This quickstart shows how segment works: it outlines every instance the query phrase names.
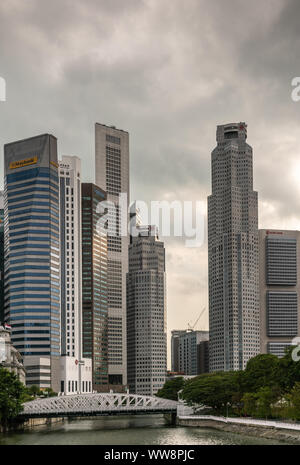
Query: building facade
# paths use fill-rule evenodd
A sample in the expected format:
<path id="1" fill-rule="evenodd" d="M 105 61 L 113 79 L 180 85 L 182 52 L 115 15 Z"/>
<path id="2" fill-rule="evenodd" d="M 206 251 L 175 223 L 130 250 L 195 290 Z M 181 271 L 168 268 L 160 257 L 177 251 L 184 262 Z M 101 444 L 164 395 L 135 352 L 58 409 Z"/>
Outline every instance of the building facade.
<path id="1" fill-rule="evenodd" d="M 284 356 L 286 350 L 291 344 L 293 338 L 300 335 L 299 301 L 300 291 L 300 231 L 274 230 L 259 230 L 259 257 L 260 269 L 259 273 L 260 281 L 260 317 L 261 339 L 261 352 L 273 354 L 280 357 Z"/>
<path id="2" fill-rule="evenodd" d="M 5 225 L 5 255 L 5 321 L 12 326 L 11 336 L 14 347 L 21 353 L 26 371 L 26 384 L 45 388 L 50 387 L 58 393 L 60 386 L 59 380 L 60 352 L 60 277 L 59 268 L 60 258 L 59 235 L 59 190 L 57 148 L 57 139 L 51 135 L 46 134 L 4 145 L 5 171 L 5 198 L 4 203 Z"/>
<path id="3" fill-rule="evenodd" d="M 96 184 L 107 193 L 107 199 L 115 205 L 117 231 L 113 229 L 108 231 L 107 245 L 108 253 L 107 271 L 108 285 L 108 343 L 109 365 L 109 382 L 115 390 L 127 384 L 126 353 L 126 274 L 128 270 L 128 256 L 129 236 L 128 231 L 129 215 L 128 211 L 129 203 L 129 136 L 128 132 L 96 123 L 95 128 L 95 152 L 96 174 Z M 122 199 L 120 202 L 120 194 Z"/>
<path id="4" fill-rule="evenodd" d="M 257 193 L 253 189 L 253 170 L 252 149 L 247 143 L 247 125 L 243 123 L 222 125 L 217 127 L 217 147 L 213 150 L 211 163 L 212 173 L 212 194 L 208 198 L 208 257 L 209 279 L 209 328 L 210 338 L 209 349 L 210 371 L 237 370 L 244 369 L 248 360 L 259 353 L 260 347 L 259 312 L 258 245 L 258 205 Z"/>
<path id="5" fill-rule="evenodd" d="M 4 322 L 4 203 L 3 192 L 0 192 L 0 324 Z"/>
<path id="6" fill-rule="evenodd" d="M 187 332 L 186 330 L 172 330 L 171 333 L 171 372 L 176 373 L 174 372 L 179 372 L 179 337 Z"/>
<path id="7" fill-rule="evenodd" d="M 83 357 L 92 359 L 93 380 L 92 381 L 93 389 L 99 392 L 108 390 L 108 324 L 107 279 L 107 236 L 102 224 L 100 223 L 103 212 L 98 208 L 99 203 L 106 200 L 106 193 L 101 189 L 95 185 L 90 183 L 82 183 L 82 305 L 83 319 L 82 323 L 83 339 Z"/>
<path id="8" fill-rule="evenodd" d="M 91 392 L 92 386 L 92 365 L 91 358 L 83 359 L 82 354 L 82 263 L 81 236 L 81 160 L 74 156 L 63 156 L 59 164 L 60 202 L 60 244 L 61 308 L 61 384 L 60 391 L 68 394 L 76 392 Z"/>
<path id="9" fill-rule="evenodd" d="M 25 374 L 25 370 L 22 359 L 21 355 L 17 349 L 12 345 L 11 339 L 10 330 L 0 325 L 0 366 L 15 374 L 22 383 L 25 384 L 26 377 Z"/>
<path id="10" fill-rule="evenodd" d="M 164 243 L 159 241 L 156 235 L 152 235 L 150 231 L 156 231 L 151 227 L 141 227 L 141 236 L 132 238 L 132 243 L 129 248 L 129 271 L 127 275 L 127 351 L 128 383 L 130 392 L 145 395 L 154 395 L 165 383 L 167 369 L 166 312 L 165 255 Z"/>
<path id="11" fill-rule="evenodd" d="M 204 352 L 204 346 L 199 346 L 203 342 L 207 342 L 209 339 L 209 331 L 189 331 L 189 330 L 181 334 L 180 333 L 178 344 L 178 371 L 183 373 L 186 375 L 197 375 L 205 372 L 202 357 L 205 357 Z M 200 363 L 202 360 L 202 364 Z"/>

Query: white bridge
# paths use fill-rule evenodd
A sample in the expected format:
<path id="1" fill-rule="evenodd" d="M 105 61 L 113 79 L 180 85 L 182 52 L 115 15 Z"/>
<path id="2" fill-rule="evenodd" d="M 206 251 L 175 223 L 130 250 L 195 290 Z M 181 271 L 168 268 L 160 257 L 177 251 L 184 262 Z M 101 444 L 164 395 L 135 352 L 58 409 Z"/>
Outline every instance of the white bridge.
<path id="1" fill-rule="evenodd" d="M 176 414 L 177 410 L 178 402 L 156 397 L 131 394 L 109 393 L 96 393 L 92 394 L 83 394 L 54 397 L 38 399 L 24 403 L 24 411 L 19 415 L 25 419 L 40 417 L 40 418 L 55 417 L 82 416 L 114 415 L 127 414 L 160 414 L 169 413 Z"/>

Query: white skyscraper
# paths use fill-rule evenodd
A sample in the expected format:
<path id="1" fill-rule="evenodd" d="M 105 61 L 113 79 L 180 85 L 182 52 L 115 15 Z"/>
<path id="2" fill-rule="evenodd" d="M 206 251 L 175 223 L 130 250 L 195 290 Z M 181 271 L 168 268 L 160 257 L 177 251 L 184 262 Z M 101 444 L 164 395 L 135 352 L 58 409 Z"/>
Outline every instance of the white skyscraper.
<path id="1" fill-rule="evenodd" d="M 212 194 L 208 199 L 208 250 L 209 272 L 209 312 L 210 328 L 209 357 L 210 371 L 231 370 L 239 370 L 244 368 L 248 360 L 259 353 L 260 349 L 259 318 L 259 292 L 258 233 L 258 214 L 257 193 L 253 189 L 252 148 L 246 143 L 247 135 L 247 125 L 242 123 L 217 126 L 217 146 L 212 153 Z"/>
<path id="2" fill-rule="evenodd" d="M 129 234 L 114 236 L 108 234 L 107 242 L 108 258 L 107 266 L 108 296 L 108 362 L 109 384 L 114 385 L 114 389 L 120 389 L 127 384 L 127 371 L 126 362 L 127 358 L 126 345 L 126 274 L 128 270 L 128 256 Z M 129 204 L 129 136 L 128 132 L 104 125 L 96 123 L 95 128 L 95 151 L 96 185 L 107 193 L 107 200 L 115 203 L 117 214 L 117 224 L 119 227 L 123 215 L 127 227 L 129 220 L 128 208 Z M 119 194 L 127 196 L 123 205 L 119 204 Z"/>
<path id="3" fill-rule="evenodd" d="M 74 156 L 63 156 L 59 164 L 60 202 L 60 219 L 61 297 L 61 391 L 68 393 L 81 391 L 89 393 L 92 389 L 92 371 L 90 359 L 82 359 L 82 294 L 81 285 L 82 273 L 81 238 L 81 160 Z"/>

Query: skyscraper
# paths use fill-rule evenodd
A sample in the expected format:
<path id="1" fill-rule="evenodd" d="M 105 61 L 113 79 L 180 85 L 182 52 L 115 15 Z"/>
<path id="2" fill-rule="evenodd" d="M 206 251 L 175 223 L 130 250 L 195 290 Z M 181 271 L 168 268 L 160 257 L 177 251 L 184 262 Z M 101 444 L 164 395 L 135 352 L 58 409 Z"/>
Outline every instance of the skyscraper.
<path id="1" fill-rule="evenodd" d="M 171 371 L 174 372 L 178 372 L 179 370 L 179 339 L 180 335 L 184 334 L 188 331 L 186 330 L 172 330 L 171 333 Z"/>
<path id="2" fill-rule="evenodd" d="M 96 123 L 95 128 L 95 142 L 96 184 L 107 193 L 107 199 L 115 205 L 116 211 L 117 234 L 113 231 L 109 231 L 107 240 L 108 258 L 107 268 L 108 280 L 108 343 L 109 365 L 109 384 L 114 385 L 114 390 L 127 384 L 126 353 L 126 274 L 128 270 L 128 253 L 129 237 L 127 229 L 129 220 L 128 208 L 129 204 L 129 134 L 125 131 L 104 125 Z M 126 196 L 120 205 L 119 200 L 120 193 Z M 123 226 L 125 230 L 120 235 L 120 230 Z"/>
<path id="3" fill-rule="evenodd" d="M 99 203 L 106 200 L 106 193 L 95 185 L 90 183 L 82 183 L 82 298 L 83 320 L 82 328 L 83 332 L 83 357 L 92 359 L 93 377 L 93 389 L 100 392 L 108 390 L 108 345 L 107 341 L 108 323 L 107 280 L 107 241 L 106 232 L 99 223 L 100 219 L 103 214 L 98 207 Z"/>
<path id="4" fill-rule="evenodd" d="M 4 321 L 4 205 L 3 192 L 0 192 L 0 326 Z"/>
<path id="5" fill-rule="evenodd" d="M 164 245 L 154 233 L 156 228 L 140 226 L 141 236 L 133 237 L 129 249 L 129 271 L 127 275 L 127 351 L 128 383 L 130 392 L 145 395 L 153 395 L 163 386 L 166 378 L 167 364 L 166 329 L 166 295 L 165 272 L 165 252 Z"/>
<path id="6" fill-rule="evenodd" d="M 67 394 L 77 392 L 90 392 L 92 388 L 92 366 L 91 359 L 82 359 L 82 291 L 81 287 L 82 277 L 81 223 L 81 160 L 74 156 L 63 156 L 59 164 L 60 200 L 60 238 L 61 310 L 61 386 L 60 390 Z"/>
<path id="7" fill-rule="evenodd" d="M 258 217 L 257 192 L 253 191 L 253 180 L 252 149 L 247 143 L 247 125 L 243 123 L 222 125 L 217 127 L 217 146 L 212 153 L 212 195 L 208 197 L 208 251 L 209 273 L 209 306 L 210 334 L 209 351 L 210 371 L 243 369 L 250 358 L 258 354 L 260 349 L 259 326 L 259 291 L 258 268 Z"/>
<path id="8" fill-rule="evenodd" d="M 59 236 L 59 196 L 57 150 L 57 140 L 53 135 L 46 134 L 5 145 L 5 200 L 4 204 L 5 220 L 5 321 L 12 326 L 12 342 L 22 355 L 26 371 L 26 385 L 37 385 L 41 388 L 51 387 L 58 392 L 60 388 L 59 378 L 60 366 L 60 284 L 59 263 L 60 259 Z"/>
<path id="9" fill-rule="evenodd" d="M 200 349 L 204 347 L 199 344 L 208 341 L 209 337 L 209 331 L 187 331 L 179 336 L 178 359 L 178 371 L 182 372 L 186 375 L 197 375 L 202 373 L 205 371 L 203 367 L 200 362 L 200 354 L 202 358 L 203 356 Z"/>
<path id="10" fill-rule="evenodd" d="M 259 273 L 260 283 L 260 318 L 261 340 L 261 352 L 276 355 L 280 357 L 284 356 L 286 350 L 291 344 L 293 338 L 300 335 L 299 299 L 300 293 L 300 231 L 273 230 L 259 230 L 259 259 L 260 269 Z"/>

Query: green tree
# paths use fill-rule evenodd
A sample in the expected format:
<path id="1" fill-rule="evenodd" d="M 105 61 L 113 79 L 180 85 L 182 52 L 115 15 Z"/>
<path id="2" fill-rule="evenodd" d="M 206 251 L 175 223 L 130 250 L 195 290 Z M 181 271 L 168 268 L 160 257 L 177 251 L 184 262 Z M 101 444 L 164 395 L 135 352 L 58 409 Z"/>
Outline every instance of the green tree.
<path id="1" fill-rule="evenodd" d="M 34 397 L 40 396 L 42 393 L 38 386 L 34 385 L 33 385 L 28 388 L 28 393 L 32 395 Z"/>
<path id="2" fill-rule="evenodd" d="M 54 389 L 50 388 L 46 388 L 44 391 L 45 394 L 49 397 L 53 397 L 57 396 L 57 393 L 52 390 Z"/>
<path id="3" fill-rule="evenodd" d="M 277 371 L 277 375 L 279 382 L 279 384 L 283 392 L 290 392 L 295 384 L 296 382 L 300 382 L 300 361 L 294 361 L 292 358 L 292 353 L 295 348 L 296 347 L 292 347 L 287 350 L 285 355 L 283 358 L 279 359 L 279 363 Z"/>
<path id="4" fill-rule="evenodd" d="M 243 388 L 245 392 L 257 392 L 261 388 L 268 386 L 268 387 L 273 388 L 280 384 L 278 374 L 280 359 L 274 355 L 270 354 L 261 354 L 250 359 L 247 364 L 244 372 L 243 383 Z"/>
<path id="5" fill-rule="evenodd" d="M 245 415 L 251 416 L 255 416 L 256 412 L 257 404 L 257 394 L 253 393 L 245 393 L 242 398 L 243 406 L 243 411 Z"/>
<path id="6" fill-rule="evenodd" d="M 294 417 L 296 420 L 300 420 L 300 382 L 296 382 L 290 394 L 289 398 L 291 402 L 293 407 L 293 411 Z"/>
<path id="7" fill-rule="evenodd" d="M 216 373 L 203 374 L 187 382 L 183 388 L 182 397 L 187 403 L 192 404 L 205 405 L 203 406 L 211 407 L 218 412 L 226 413 L 226 406 L 232 407 L 236 398 L 240 398 L 239 394 L 240 390 L 240 376 L 239 372 L 218 372 Z"/>
<path id="8" fill-rule="evenodd" d="M 272 412 L 271 406 L 278 398 L 278 396 L 276 392 L 269 387 L 265 386 L 260 388 L 257 393 L 257 416 L 261 418 L 267 418 L 271 416 Z"/>
<path id="9" fill-rule="evenodd" d="M 166 381 L 163 387 L 158 391 L 156 395 L 160 397 L 172 400 L 177 400 L 178 398 L 178 393 L 183 387 L 185 382 L 183 377 L 177 377 Z"/>
<path id="10" fill-rule="evenodd" d="M 15 374 L 10 372 L 2 367 L 0 367 L 0 421 L 1 425 L 5 428 L 19 415 L 23 408 L 22 404 L 23 404 L 24 395 L 26 391 L 24 385 L 20 382 Z"/>

